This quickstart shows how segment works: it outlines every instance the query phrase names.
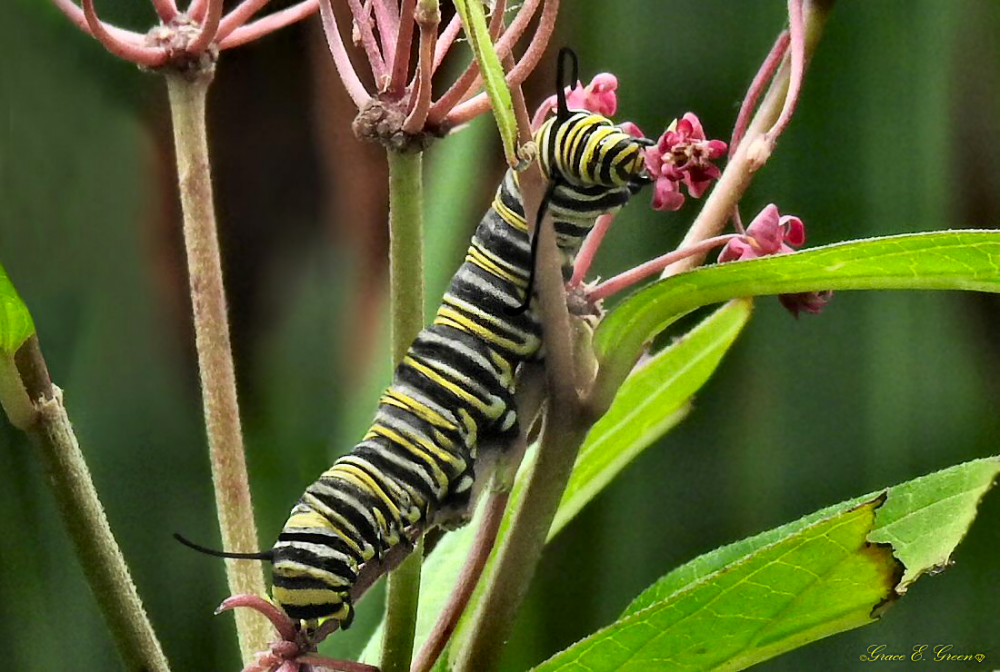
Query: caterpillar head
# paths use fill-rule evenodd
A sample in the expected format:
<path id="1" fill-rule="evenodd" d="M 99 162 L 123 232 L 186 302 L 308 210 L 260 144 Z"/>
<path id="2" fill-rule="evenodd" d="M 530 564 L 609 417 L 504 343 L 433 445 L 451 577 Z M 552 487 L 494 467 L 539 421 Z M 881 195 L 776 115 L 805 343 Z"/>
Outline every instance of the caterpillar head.
<path id="1" fill-rule="evenodd" d="M 645 167 L 644 148 L 653 144 L 650 139 L 630 135 L 604 116 L 581 110 L 566 111 L 565 118 L 562 113 L 545 121 L 535 134 L 535 138 L 543 171 L 548 179 L 560 179 L 573 186 L 582 188 L 627 189 L 634 192 L 651 181 Z"/>

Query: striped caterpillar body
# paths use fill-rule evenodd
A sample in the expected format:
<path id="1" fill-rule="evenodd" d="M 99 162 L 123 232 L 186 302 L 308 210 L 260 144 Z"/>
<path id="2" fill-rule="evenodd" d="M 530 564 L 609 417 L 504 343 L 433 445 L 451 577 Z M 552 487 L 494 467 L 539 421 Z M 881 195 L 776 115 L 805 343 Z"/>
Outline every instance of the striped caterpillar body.
<path id="1" fill-rule="evenodd" d="M 464 262 L 455 274 L 432 324 L 421 331 L 395 372 L 391 386 L 383 393 L 373 424 L 361 442 L 310 485 L 293 510 L 269 556 L 273 564 L 273 599 L 290 617 L 311 624 L 330 617 L 346 628 L 354 615 L 349 592 L 362 565 L 404 541 L 408 527 L 433 524 L 445 511 L 466 509 L 476 479 L 475 464 L 483 442 L 505 444 L 519 433 L 514 397 L 517 366 L 539 356 L 542 345 L 540 321 L 531 304 L 523 311 L 531 285 L 533 253 L 516 173 L 508 169 L 491 206 L 476 230 Z M 559 115 L 547 120 L 535 134 L 542 169 L 550 183 L 544 206 L 552 216 L 566 278 L 579 247 L 598 216 L 618 209 L 646 182 L 642 150 L 648 141 L 630 136 L 605 117 L 582 111 L 567 111 L 563 99 Z"/>

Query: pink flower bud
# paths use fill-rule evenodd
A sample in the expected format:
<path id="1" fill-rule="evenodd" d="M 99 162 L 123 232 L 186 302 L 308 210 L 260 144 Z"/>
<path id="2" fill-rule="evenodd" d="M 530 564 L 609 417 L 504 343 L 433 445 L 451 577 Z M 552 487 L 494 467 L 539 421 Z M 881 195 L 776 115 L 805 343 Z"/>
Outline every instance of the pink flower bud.
<path id="1" fill-rule="evenodd" d="M 567 106 L 571 109 L 585 109 L 602 115 L 606 117 L 612 117 L 617 109 L 617 97 L 615 92 L 618 86 L 618 79 L 611 73 L 598 73 L 585 88 L 579 81 L 573 91 L 567 91 Z"/>

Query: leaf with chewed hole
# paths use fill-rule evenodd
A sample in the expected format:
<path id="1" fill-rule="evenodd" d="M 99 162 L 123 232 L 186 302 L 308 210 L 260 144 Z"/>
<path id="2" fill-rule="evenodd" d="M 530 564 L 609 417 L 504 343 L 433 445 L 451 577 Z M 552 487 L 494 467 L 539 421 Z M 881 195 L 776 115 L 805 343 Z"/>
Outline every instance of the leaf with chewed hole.
<path id="1" fill-rule="evenodd" d="M 643 670 L 658 666 L 687 670 L 739 670 L 826 636 L 873 622 L 894 602 L 913 578 L 944 565 L 974 517 L 981 497 L 989 490 L 1000 470 L 1000 459 L 994 457 L 969 462 L 900 485 L 827 508 L 786 525 L 701 556 L 666 575 L 635 599 L 617 622 L 583 640 L 539 666 L 537 670 Z"/>

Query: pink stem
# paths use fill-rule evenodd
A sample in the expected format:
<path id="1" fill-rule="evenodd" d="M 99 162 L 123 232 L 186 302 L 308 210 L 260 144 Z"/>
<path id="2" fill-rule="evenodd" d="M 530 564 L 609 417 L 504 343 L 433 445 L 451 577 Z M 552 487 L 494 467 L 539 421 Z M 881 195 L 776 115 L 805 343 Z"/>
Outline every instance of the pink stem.
<path id="1" fill-rule="evenodd" d="M 383 51 L 387 55 L 392 54 L 395 59 L 396 42 L 400 26 L 399 10 L 396 0 L 373 0 L 373 7 Z M 387 66 L 390 72 L 393 68 L 393 62 L 388 62 Z"/>
<path id="2" fill-rule="evenodd" d="M 331 0 L 320 0 L 320 10 L 323 28 L 335 66 L 347 91 L 358 108 L 362 108 L 372 99 L 365 89 L 352 65 L 341 37 L 331 5 Z"/>
<path id="3" fill-rule="evenodd" d="M 788 0 L 789 26 L 791 37 L 791 45 L 790 49 L 791 59 L 790 81 L 783 108 L 778 119 L 765 136 L 765 141 L 772 146 L 776 140 L 786 128 L 797 105 L 804 75 L 805 47 L 803 7 L 803 0 Z"/>
<path id="4" fill-rule="evenodd" d="M 478 80 L 479 70 L 478 62 L 473 58 L 469 65 L 452 85 L 431 108 L 428 121 L 428 125 L 438 125 L 444 118 L 466 95 Z M 516 42 L 516 38 L 512 43 L 508 38 L 512 35 L 516 24 L 522 13 L 527 12 L 534 13 L 541 0 L 534 0 L 534 5 L 523 7 L 510 27 L 503 32 L 503 36 L 498 38 L 503 28 L 503 12 L 496 9 L 505 9 L 505 0 L 499 0 L 489 23 L 489 31 L 491 38 L 495 43 L 495 47 L 499 59 L 503 61 L 510 55 L 509 50 Z M 524 21 L 518 28 L 522 32 L 528 21 Z"/>
<path id="5" fill-rule="evenodd" d="M 199 23 L 203 20 L 205 12 L 207 0 L 191 0 L 187 13 L 190 18 L 197 23 Z"/>
<path id="6" fill-rule="evenodd" d="M 585 277 L 608 230 L 616 217 L 616 213 L 604 214 L 598 218 L 594 227 L 588 235 L 575 259 L 573 275 L 569 283 L 572 288 L 579 285 Z"/>
<path id="7" fill-rule="evenodd" d="M 537 130 L 545 120 L 549 113 L 557 107 L 557 97 L 554 95 L 546 99 L 541 103 L 532 119 L 532 125 L 531 127 L 533 131 Z"/>
<path id="8" fill-rule="evenodd" d="M 417 0 L 403 0 L 400 11 L 399 28 L 392 63 L 392 70 L 388 90 L 398 95 L 402 94 L 409 69 L 410 55 L 414 25 L 415 21 L 414 12 Z"/>
<path id="9" fill-rule="evenodd" d="M 220 32 L 220 21 L 222 16 L 223 6 L 223 0 L 209 0 L 205 19 L 198 37 L 187 46 L 186 51 L 192 54 L 198 54 L 202 52 L 207 48 Z M 246 0 L 241 6 L 248 4 L 250 0 Z M 239 6 L 233 13 L 239 11 Z"/>
<path id="10" fill-rule="evenodd" d="M 454 42 L 462 28 L 460 19 L 460 15 L 456 12 L 438 39 L 434 57 L 434 62 L 432 68 L 432 73 L 437 71 L 444 59 L 448 51 Z"/>
<path id="11" fill-rule="evenodd" d="M 267 4 L 268 0 L 244 0 L 231 11 L 222 19 L 217 35 L 217 41 L 223 40 L 235 30 L 246 23 L 250 18 L 262 9 Z M 211 3 L 215 0 L 206 0 L 209 4 L 209 11 L 211 11 Z"/>
<path id="12" fill-rule="evenodd" d="M 312 665 L 339 672 L 379 672 L 379 668 L 359 662 L 340 659 L 335 659 L 312 654 L 297 657 L 296 662 Z"/>
<path id="13" fill-rule="evenodd" d="M 97 16 L 92 0 L 83 0 L 82 12 L 89 32 L 96 39 L 111 53 L 123 59 L 139 65 L 152 68 L 163 65 L 169 56 L 164 49 L 146 47 L 117 37 L 109 31 Z"/>
<path id="14" fill-rule="evenodd" d="M 70 0 L 52 0 L 55 5 L 71 22 L 88 35 L 93 35 L 83 11 Z M 143 42 L 144 36 L 134 32 L 119 28 L 108 23 L 104 23 L 106 30 L 112 35 L 121 41 L 141 45 Z"/>
<path id="15" fill-rule="evenodd" d="M 535 33 L 527 49 L 520 60 L 506 76 L 506 81 L 509 87 L 519 86 L 536 67 L 548 45 L 549 41 L 554 30 L 560 0 L 545 0 L 544 7 Z M 454 107 L 445 119 L 445 123 L 452 125 L 464 123 L 485 111 L 489 106 L 489 100 L 484 92 L 475 97 Z M 506 32 L 501 41 L 508 36 Z"/>
<path id="16" fill-rule="evenodd" d="M 168 23 L 174 19 L 178 14 L 178 10 L 173 0 L 151 0 L 151 3 L 156 11 L 161 20 L 164 24 Z"/>
<path id="17" fill-rule="evenodd" d="M 650 276 L 658 273 L 663 269 L 679 260 L 695 255 L 702 254 L 713 248 L 723 244 L 736 237 L 738 234 L 726 234 L 701 241 L 688 247 L 675 250 L 622 273 L 598 285 L 594 289 L 587 293 L 587 298 L 591 301 L 598 301 L 629 287 Z"/>
<path id="18" fill-rule="evenodd" d="M 347 0 L 357 26 L 363 47 L 367 55 L 376 84 L 376 89 L 381 89 L 386 72 L 386 65 L 372 29 L 370 14 L 363 8 L 359 0 Z"/>
<path id="19" fill-rule="evenodd" d="M 411 95 L 415 101 L 413 108 L 408 115 L 401 128 L 404 133 L 415 134 L 423 128 L 426 121 L 430 105 L 432 89 L 432 74 L 431 70 L 440 16 L 435 20 L 421 20 L 420 27 L 420 49 L 415 89 Z"/>
<path id="20" fill-rule="evenodd" d="M 225 599 L 215 611 L 216 615 L 238 608 L 250 608 L 256 611 L 269 620 L 282 639 L 292 641 L 296 638 L 297 632 L 295 623 L 279 608 L 265 598 L 255 595 L 235 595 Z"/>
<path id="21" fill-rule="evenodd" d="M 732 158 L 748 127 L 750 119 L 760 97 L 782 61 L 790 43 L 790 38 L 788 30 L 782 30 L 754 78 L 749 88 L 741 106 L 729 145 L 729 151 L 728 158 Z"/>
<path id="22" fill-rule="evenodd" d="M 739 234 L 745 234 L 745 229 L 743 225 L 739 210 L 739 206 L 738 204 L 734 206 L 732 215 L 731 216 L 735 231 Z"/>
<path id="23" fill-rule="evenodd" d="M 498 492 L 490 495 L 490 499 L 486 504 L 486 513 L 478 530 L 470 553 L 467 557 L 451 594 L 428 638 L 413 662 L 410 672 L 427 672 L 432 668 L 445 647 L 469 601 L 478 583 L 494 545 L 509 497 L 509 492 Z"/>
<path id="24" fill-rule="evenodd" d="M 219 49 L 226 49 L 242 45 L 309 16 L 317 11 L 319 7 L 319 0 L 303 0 L 302 2 L 264 17 L 235 29 L 225 38 L 219 42 Z"/>

